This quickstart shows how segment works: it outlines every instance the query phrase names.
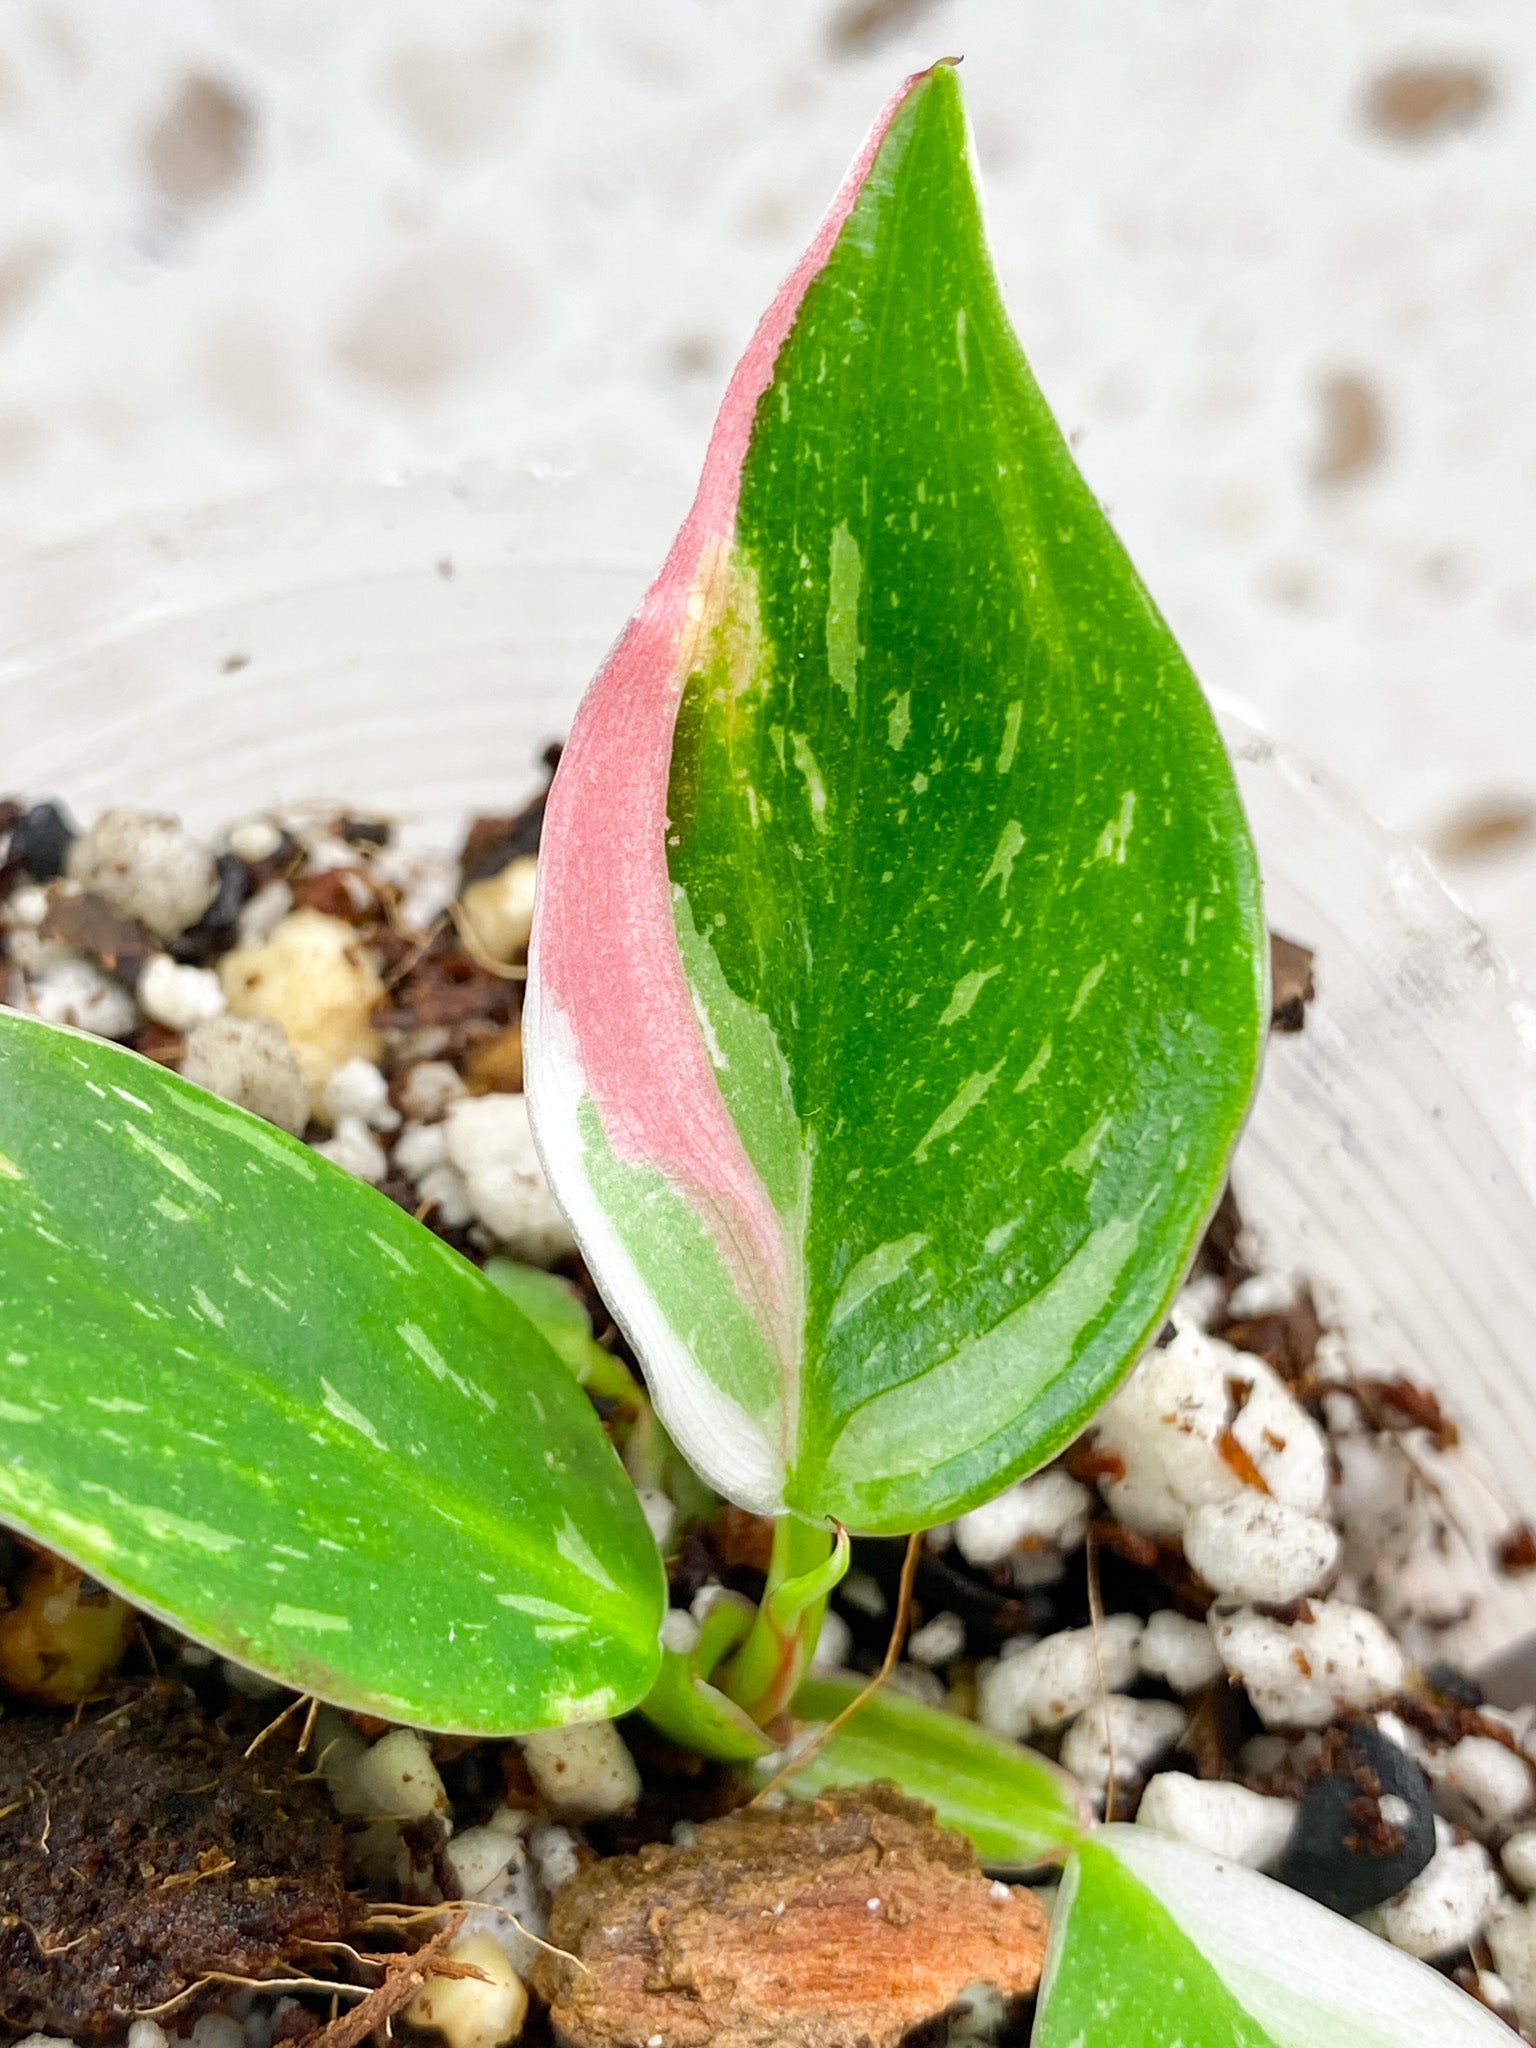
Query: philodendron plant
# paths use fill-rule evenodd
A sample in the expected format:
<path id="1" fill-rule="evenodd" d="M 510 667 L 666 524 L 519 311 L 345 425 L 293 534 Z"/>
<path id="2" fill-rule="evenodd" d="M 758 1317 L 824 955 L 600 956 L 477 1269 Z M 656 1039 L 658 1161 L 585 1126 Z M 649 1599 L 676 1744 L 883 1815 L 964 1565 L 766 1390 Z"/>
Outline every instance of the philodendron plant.
<path id="1" fill-rule="evenodd" d="M 327 1700 L 440 1729 L 498 1735 L 639 1708 L 680 1741 L 764 1775 L 798 1724 L 831 1721 L 858 1697 L 858 1680 L 805 1673 L 852 1530 L 915 1533 L 990 1496 L 1076 1436 L 1156 1332 L 1197 1245 L 1253 1088 L 1267 1013 L 1257 866 L 1218 732 L 1182 656 L 1073 464 L 1011 333 L 985 252 L 954 68 L 941 64 L 897 92 L 731 380 L 694 506 L 658 578 L 582 704 L 549 801 L 525 1022 L 530 1101 L 550 1182 L 645 1371 L 647 1392 L 600 1346 L 562 1283 L 497 1261 L 481 1273 L 384 1198 L 282 1133 L 121 1049 L 11 1014 L 0 1019 L 0 1516 L 214 1648 Z M 1292 1891 L 1137 1828 L 1093 1828 L 1077 1789 L 1045 1758 L 905 1697 L 876 1696 L 800 1766 L 793 1788 L 892 1775 L 967 1830 L 993 1868 L 1068 1857 L 1035 2034 L 1042 2048 L 1492 2041 L 1497 2022 L 1440 1978 Z M 766 1594 L 664 1617 L 665 1578 L 635 1487 L 703 1488 L 776 1520 Z M 622 1464 L 584 1389 L 617 1421 Z"/>

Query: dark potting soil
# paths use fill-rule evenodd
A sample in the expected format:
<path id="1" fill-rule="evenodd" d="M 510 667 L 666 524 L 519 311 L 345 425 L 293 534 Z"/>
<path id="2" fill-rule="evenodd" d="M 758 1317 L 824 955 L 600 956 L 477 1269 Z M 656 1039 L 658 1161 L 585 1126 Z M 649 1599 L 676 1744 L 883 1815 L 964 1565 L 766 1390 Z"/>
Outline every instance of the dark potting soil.
<path id="1" fill-rule="evenodd" d="M 134 1682 L 75 1717 L 27 1710 L 0 1717 L 0 2017 L 14 2029 L 54 2028 L 81 2038 L 118 2036 L 135 2014 L 153 2011 L 212 1969 L 240 1976 L 311 1974 L 315 1943 L 341 1940 L 357 1925 L 359 1904 L 343 1882 L 343 1831 L 322 1786 L 300 1774 L 290 1747 L 271 1743 L 246 1758 L 251 1726 L 236 1735 L 206 1714 L 187 1685 L 164 1679 Z"/>

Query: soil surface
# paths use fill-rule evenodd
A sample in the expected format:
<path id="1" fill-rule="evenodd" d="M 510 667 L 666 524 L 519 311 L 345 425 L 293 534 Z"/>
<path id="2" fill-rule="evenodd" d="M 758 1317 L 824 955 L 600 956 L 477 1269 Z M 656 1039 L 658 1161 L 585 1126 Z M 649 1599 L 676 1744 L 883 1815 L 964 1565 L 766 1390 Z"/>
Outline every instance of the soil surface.
<path id="1" fill-rule="evenodd" d="M 323 1787 L 297 1775 L 290 1746 L 269 1745 L 247 1760 L 242 1744 L 209 1720 L 188 1687 L 165 1679 L 134 1686 L 73 1722 L 48 1712 L 19 1712 L 0 1719 L 0 2018 L 15 2028 L 47 2028 L 80 2038 L 117 2035 L 136 2015 L 172 2000 L 211 1970 L 255 1976 L 306 1955 L 304 1943 L 340 1939 L 357 1917 L 342 1875 L 343 1836 Z"/>

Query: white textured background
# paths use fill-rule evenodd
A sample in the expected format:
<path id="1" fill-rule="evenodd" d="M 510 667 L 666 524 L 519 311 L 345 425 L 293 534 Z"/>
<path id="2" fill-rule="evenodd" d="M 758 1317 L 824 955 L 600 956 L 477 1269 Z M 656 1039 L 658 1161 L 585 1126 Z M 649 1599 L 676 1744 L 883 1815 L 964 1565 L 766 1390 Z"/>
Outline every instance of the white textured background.
<path id="1" fill-rule="evenodd" d="M 0 11 L 0 547 L 19 550 L 146 509 L 221 497 L 308 475 L 368 475 L 486 460 L 693 469 L 729 365 L 890 85 L 917 61 L 962 52 L 1000 267 L 1024 344 L 1089 473 L 1208 684 L 1239 694 L 1397 826 L 1440 848 L 1453 878 L 1526 971 L 1536 970 L 1536 519 L 1536 8 L 1522 0 L 820 0 L 9 0 Z"/>

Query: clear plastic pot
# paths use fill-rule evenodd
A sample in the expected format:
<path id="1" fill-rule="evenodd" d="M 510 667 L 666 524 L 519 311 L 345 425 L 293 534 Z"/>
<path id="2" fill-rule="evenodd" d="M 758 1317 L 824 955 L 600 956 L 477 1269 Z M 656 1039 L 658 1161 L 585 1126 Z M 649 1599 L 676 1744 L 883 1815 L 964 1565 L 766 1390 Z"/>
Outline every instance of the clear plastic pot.
<path id="1" fill-rule="evenodd" d="M 529 789 L 541 746 L 562 733 L 584 683 L 644 587 L 686 505 L 687 487 L 645 479 L 485 473 L 369 486 L 311 487 L 131 526 L 0 569 L 0 753 L 5 788 L 61 796 L 86 818 L 112 800 L 166 808 L 210 829 L 274 802 L 331 796 L 396 812 L 412 839 L 446 842 L 472 809 L 508 809 Z M 1316 949 L 1319 994 L 1302 1035 L 1276 1039 L 1235 1173 L 1241 1203 L 1275 1263 L 1307 1272 L 1365 1374 L 1404 1374 L 1439 1388 L 1463 1429 L 1464 1449 L 1440 1480 L 1466 1543 L 1453 1567 L 1481 1588 L 1472 1617 L 1419 1648 L 1475 1661 L 1536 1629 L 1536 1580 L 1499 1580 L 1486 1569 L 1488 1544 L 1536 1495 L 1536 1206 L 1531 1198 L 1533 1027 L 1523 1000 L 1482 936 L 1417 857 L 1225 706 L 1222 713 L 1263 859 L 1271 925 Z"/>

